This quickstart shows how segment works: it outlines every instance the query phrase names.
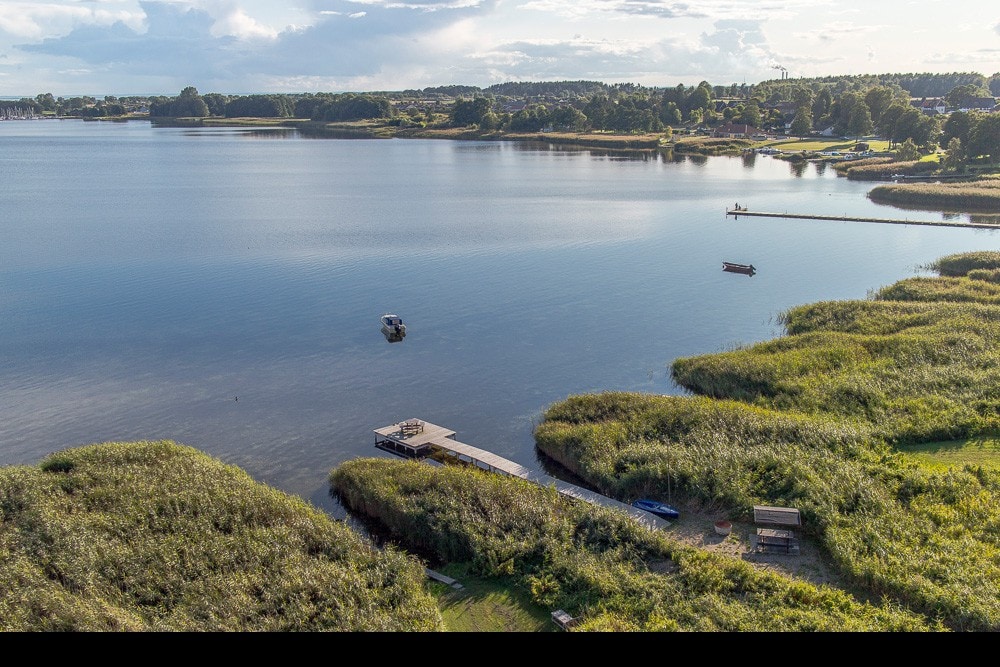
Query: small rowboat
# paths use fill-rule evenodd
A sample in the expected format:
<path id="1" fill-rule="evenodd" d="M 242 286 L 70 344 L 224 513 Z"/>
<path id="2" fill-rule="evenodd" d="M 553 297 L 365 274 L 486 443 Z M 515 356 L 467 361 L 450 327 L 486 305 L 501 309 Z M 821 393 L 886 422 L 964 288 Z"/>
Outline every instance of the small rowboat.
<path id="1" fill-rule="evenodd" d="M 756 271 L 755 267 L 751 264 L 745 264 L 723 261 L 723 268 L 724 271 L 744 274 L 750 276 L 754 275 Z"/>
<path id="2" fill-rule="evenodd" d="M 675 508 L 667 504 L 657 501 L 649 499 L 640 499 L 631 503 L 632 506 L 654 514 L 664 519 L 678 519 L 680 515 L 679 511 Z"/>

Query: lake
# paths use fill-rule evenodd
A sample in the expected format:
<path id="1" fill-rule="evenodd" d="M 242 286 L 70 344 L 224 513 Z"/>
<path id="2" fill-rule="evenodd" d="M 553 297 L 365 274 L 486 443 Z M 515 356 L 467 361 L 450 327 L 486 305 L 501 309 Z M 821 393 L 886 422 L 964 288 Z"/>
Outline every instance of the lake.
<path id="1" fill-rule="evenodd" d="M 373 429 L 415 417 L 455 430 L 457 439 L 542 471 L 531 433 L 547 406 L 575 394 L 613 390 L 684 394 L 670 381 L 669 366 L 676 357 L 717 352 L 783 335 L 778 318 L 787 308 L 817 301 L 865 298 L 872 290 L 927 271 L 926 263 L 955 252 L 999 249 L 1000 232 L 991 230 L 724 216 L 735 203 L 760 211 L 929 220 L 967 217 L 881 207 L 865 198 L 873 183 L 851 182 L 819 164 L 795 165 L 766 156 L 702 158 L 610 153 L 526 143 L 401 139 L 383 140 L 311 139 L 283 130 L 153 128 L 148 122 L 0 121 L 0 337 L 4 376 L 0 392 L 0 465 L 33 464 L 57 449 L 108 441 L 170 439 L 241 467 L 257 480 L 296 495 L 339 518 L 345 513 L 328 494 L 327 475 L 336 465 L 358 456 L 393 456 L 375 448 Z M 404 341 L 390 344 L 380 333 L 379 315 L 397 312 L 409 328 Z M 722 261 L 755 264 L 753 277 L 721 271 Z"/>

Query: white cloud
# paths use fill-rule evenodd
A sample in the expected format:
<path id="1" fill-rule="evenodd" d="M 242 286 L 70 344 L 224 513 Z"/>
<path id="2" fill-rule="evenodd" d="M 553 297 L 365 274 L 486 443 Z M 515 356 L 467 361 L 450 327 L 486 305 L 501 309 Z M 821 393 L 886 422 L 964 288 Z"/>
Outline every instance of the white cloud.
<path id="1" fill-rule="evenodd" d="M 447 84 L 487 85 L 510 80 L 587 79 L 657 85 L 754 81 L 774 77 L 777 62 L 797 77 L 870 72 L 877 53 L 881 71 L 1000 71 L 999 22 L 981 20 L 995 11 L 988 0 L 937 1 L 803 0 L 301 0 L 293 5 L 267 0 L 0 0 L 0 95 L 15 96 L 72 87 L 74 93 L 125 94 L 129 91 L 172 94 L 189 84 L 204 92 L 296 92 L 306 90 L 385 90 Z M 914 48 L 913 35 L 924 33 L 921 48 Z"/>
<path id="2" fill-rule="evenodd" d="M 120 22 L 140 30 L 144 21 L 144 14 L 138 7 L 113 9 L 104 8 L 100 6 L 90 7 L 76 3 L 70 4 L 55 2 L 42 3 L 36 2 L 4 2 L 0 6 L 0 31 L 17 40 L 34 40 L 67 34 L 76 27 L 83 25 L 109 25 Z"/>

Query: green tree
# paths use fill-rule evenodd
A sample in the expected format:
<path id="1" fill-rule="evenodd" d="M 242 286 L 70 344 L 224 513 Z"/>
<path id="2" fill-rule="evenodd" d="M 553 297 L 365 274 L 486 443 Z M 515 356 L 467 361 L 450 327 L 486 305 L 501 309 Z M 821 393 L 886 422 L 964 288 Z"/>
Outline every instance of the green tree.
<path id="1" fill-rule="evenodd" d="M 755 102 L 748 102 L 743 108 L 741 115 L 742 122 L 757 128 L 761 127 L 762 119 L 761 111 Z"/>
<path id="2" fill-rule="evenodd" d="M 202 98 L 206 105 L 211 116 L 225 116 L 225 106 L 229 100 L 228 96 L 217 93 L 210 93 L 202 96 Z"/>
<path id="3" fill-rule="evenodd" d="M 659 115 L 660 120 L 666 125 L 677 126 L 681 124 L 683 120 L 681 111 L 675 102 L 669 101 L 661 104 Z"/>
<path id="4" fill-rule="evenodd" d="M 974 121 L 975 115 L 979 112 L 966 112 L 956 111 L 950 113 L 943 126 L 941 140 L 942 142 L 949 143 L 952 138 L 957 138 L 961 140 L 963 144 L 968 142 L 969 134 Z"/>
<path id="5" fill-rule="evenodd" d="M 859 101 L 852 110 L 849 122 L 847 128 L 849 136 L 862 137 L 871 134 L 874 130 L 874 125 L 867 104 L 863 101 Z"/>
<path id="6" fill-rule="evenodd" d="M 912 138 L 907 138 L 902 142 L 897 150 L 897 158 L 901 161 L 911 161 L 919 159 L 920 153 L 916 143 L 914 142 Z"/>
<path id="7" fill-rule="evenodd" d="M 972 127 L 969 132 L 969 138 L 966 148 L 967 157 L 989 156 L 995 161 L 1000 161 L 1000 115 L 994 114 L 977 114 Z"/>
<path id="8" fill-rule="evenodd" d="M 580 110 L 568 105 L 564 105 L 558 107 L 551 112 L 551 121 L 555 129 L 580 130 L 586 127 L 587 118 Z"/>
<path id="9" fill-rule="evenodd" d="M 311 118 L 314 120 L 332 122 L 340 122 L 370 119 L 389 118 L 393 117 L 393 109 L 389 101 L 385 96 L 369 94 L 341 93 L 343 94 L 332 95 L 315 109 Z M 289 115 L 293 112 L 289 111 Z"/>
<path id="10" fill-rule="evenodd" d="M 480 125 L 484 116 L 492 110 L 492 101 L 488 98 L 480 96 L 470 100 L 460 98 L 455 101 L 450 116 L 452 125 L 458 127 L 464 127 L 474 125 Z"/>
<path id="11" fill-rule="evenodd" d="M 694 111 L 699 109 L 703 111 L 709 109 L 712 103 L 711 90 L 711 86 L 702 81 L 691 93 L 685 101 L 685 106 L 689 114 Z"/>
<path id="12" fill-rule="evenodd" d="M 178 117 L 204 117 L 210 115 L 207 106 L 195 87 L 190 86 L 183 89 L 180 95 L 174 102 L 172 106 L 173 116 Z"/>
<path id="13" fill-rule="evenodd" d="M 813 123 L 812 114 L 809 106 L 804 105 L 799 107 L 793 119 L 789 130 L 792 135 L 801 137 L 807 136 L 811 133 Z"/>
<path id="14" fill-rule="evenodd" d="M 824 87 L 816 94 L 811 107 L 812 116 L 817 123 L 826 123 L 834 101 L 833 96 L 828 87 Z"/>
<path id="15" fill-rule="evenodd" d="M 955 87 L 947 93 L 944 97 L 949 106 L 960 109 L 970 107 L 971 101 L 976 98 L 987 97 L 991 96 L 990 91 L 981 86 L 970 84 L 964 84 Z"/>
<path id="16" fill-rule="evenodd" d="M 56 101 L 51 93 L 38 94 L 35 99 L 42 109 L 46 111 L 54 111 L 56 108 Z"/>
<path id="17" fill-rule="evenodd" d="M 944 168 L 954 171 L 962 171 L 964 167 L 966 159 L 964 148 L 961 140 L 957 137 L 952 137 L 948 142 L 944 162 Z"/>
<path id="18" fill-rule="evenodd" d="M 294 108 L 289 97 L 285 95 L 270 95 L 257 94 L 234 97 L 225 104 L 224 115 L 229 118 L 244 117 L 267 118 L 285 118 L 292 117 Z"/>
<path id="19" fill-rule="evenodd" d="M 868 108 L 872 122 L 877 123 L 883 112 L 892 104 L 896 97 L 893 89 L 886 86 L 877 86 L 868 90 L 865 94 L 864 101 Z"/>

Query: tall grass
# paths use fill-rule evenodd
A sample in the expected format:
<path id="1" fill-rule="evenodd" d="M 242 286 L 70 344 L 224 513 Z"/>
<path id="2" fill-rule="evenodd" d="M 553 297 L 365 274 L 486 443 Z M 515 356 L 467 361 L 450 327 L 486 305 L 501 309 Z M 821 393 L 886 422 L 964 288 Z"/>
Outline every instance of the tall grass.
<path id="1" fill-rule="evenodd" d="M 687 500 L 714 503 L 734 515 L 748 517 L 754 503 L 800 507 L 805 530 L 814 534 L 839 568 L 859 586 L 917 612 L 937 617 L 954 630 L 998 630 L 1000 623 L 1000 477 L 995 468 L 980 465 L 922 468 L 904 455 L 909 444 L 1000 434 L 1000 309 L 996 303 L 996 284 L 970 275 L 1000 269 L 998 253 L 977 253 L 940 259 L 940 269 L 961 276 L 909 279 L 875 293 L 866 301 L 822 302 L 792 309 L 782 316 L 789 335 L 742 349 L 674 360 L 671 371 L 675 380 L 695 395 L 678 397 L 610 393 L 572 398 L 550 407 L 535 433 L 539 449 L 555 456 L 586 481 L 621 499 L 650 494 L 663 496 L 669 488 Z"/>
<path id="2" fill-rule="evenodd" d="M 971 182 L 885 184 L 874 187 L 867 195 L 871 200 L 879 203 L 904 205 L 920 207 L 936 207 L 950 210 L 995 212 L 1000 211 L 1000 180 L 979 180 Z M 855 171 L 847 172 L 849 178 L 854 177 Z"/>
<path id="3" fill-rule="evenodd" d="M 298 499 L 257 483 L 237 467 L 225 465 L 193 449 L 167 441 L 96 444 L 53 454 L 36 467 L 0 467 L 0 629 L 7 631 L 431 631 L 443 628 L 435 603 L 425 590 L 421 563 L 397 550 L 379 550 L 352 530 Z"/>
<path id="4" fill-rule="evenodd" d="M 437 467 L 385 459 L 354 459 L 331 471 L 331 485 L 352 510 L 357 509 L 375 520 L 405 549 L 429 549 L 441 560 L 470 560 L 475 575 L 509 580 L 543 609 L 564 609 L 579 620 L 574 631 L 733 631 L 756 632 L 820 631 L 923 631 L 941 629 L 935 622 L 893 606 L 862 603 L 842 591 L 801 582 L 757 569 L 745 562 L 700 551 L 672 541 L 664 533 L 643 528 L 628 515 L 561 496 L 553 489 L 471 468 Z"/>
<path id="5" fill-rule="evenodd" d="M 912 161 L 893 161 L 887 162 L 869 162 L 865 164 L 856 163 L 844 171 L 849 180 L 885 180 L 896 174 L 915 175 L 933 169 L 933 165 L 918 160 Z"/>

